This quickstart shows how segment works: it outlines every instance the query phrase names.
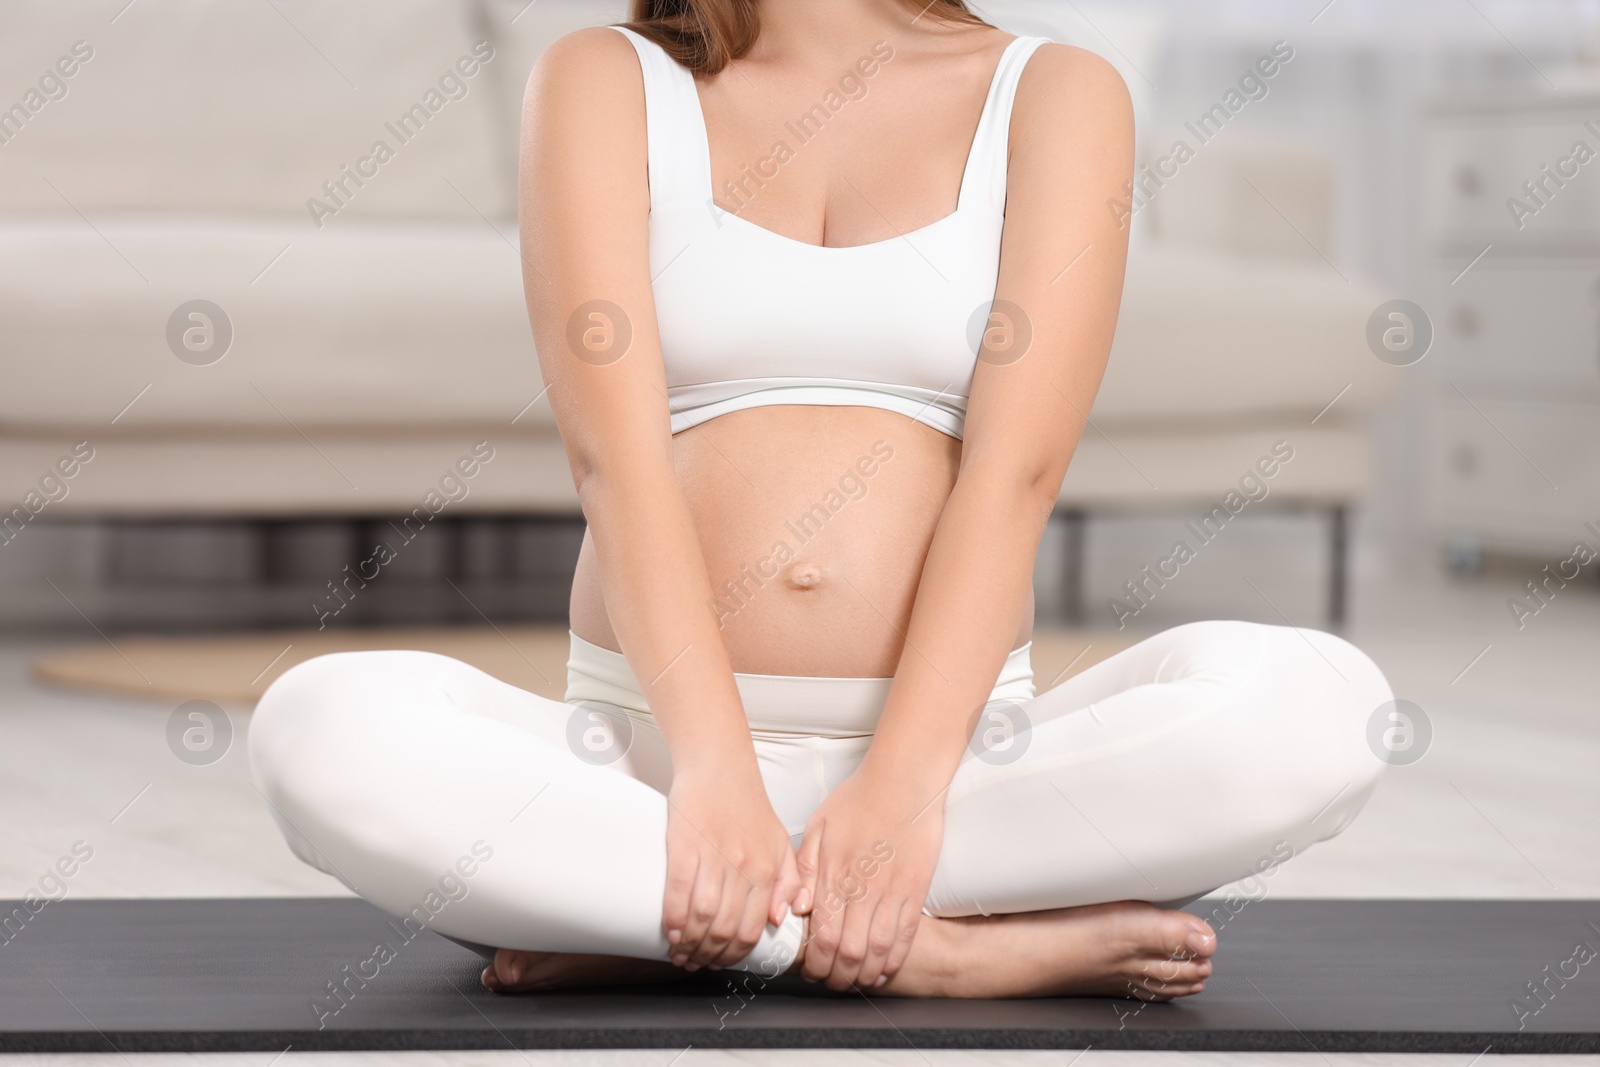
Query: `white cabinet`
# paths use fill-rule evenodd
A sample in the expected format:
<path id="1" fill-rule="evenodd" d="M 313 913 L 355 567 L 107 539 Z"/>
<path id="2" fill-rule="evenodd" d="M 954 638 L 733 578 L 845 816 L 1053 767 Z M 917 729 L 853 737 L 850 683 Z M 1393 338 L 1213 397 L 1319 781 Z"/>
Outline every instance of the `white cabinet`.
<path id="1" fill-rule="evenodd" d="M 1428 383 L 1427 514 L 1434 532 L 1447 542 L 1538 556 L 1567 552 L 1578 539 L 1595 540 L 1583 524 L 1600 520 L 1600 94 L 1566 95 L 1452 104 L 1434 109 L 1425 121 L 1420 219 L 1426 275 L 1423 305 L 1434 324 L 1434 347 L 1421 367 Z M 1535 210 L 1517 222 L 1506 203 L 1513 199 Z M 1537 198 L 1523 186 L 1533 182 Z"/>
<path id="2" fill-rule="evenodd" d="M 1456 394 L 1448 382 L 1472 383 L 1474 389 L 1505 398 L 1600 401 L 1600 260 L 1548 257 L 1498 259 L 1492 252 L 1452 285 L 1463 264 L 1452 263 L 1435 269 L 1432 287 L 1437 296 L 1428 309 L 1435 326 L 1434 372 L 1449 397 Z"/>
<path id="3" fill-rule="evenodd" d="M 1454 538 L 1475 537 L 1496 548 L 1542 554 L 1569 549 L 1579 537 L 1594 543 L 1594 535 L 1581 528 L 1587 519 L 1600 524 L 1600 408 L 1593 404 L 1488 399 L 1467 387 L 1462 395 L 1441 396 L 1436 400 L 1429 434 L 1432 504 L 1443 534 Z"/>
<path id="4" fill-rule="evenodd" d="M 1472 256 L 1486 243 L 1508 241 L 1546 248 L 1592 249 L 1600 233 L 1600 99 L 1578 106 L 1570 98 L 1518 108 L 1503 104 L 1490 110 L 1438 113 L 1430 126 L 1423 163 L 1422 219 L 1426 238 L 1438 248 L 1471 246 Z M 1581 142 L 1594 157 L 1580 163 L 1586 152 L 1574 150 Z M 1513 212 L 1512 199 L 1523 205 Z"/>

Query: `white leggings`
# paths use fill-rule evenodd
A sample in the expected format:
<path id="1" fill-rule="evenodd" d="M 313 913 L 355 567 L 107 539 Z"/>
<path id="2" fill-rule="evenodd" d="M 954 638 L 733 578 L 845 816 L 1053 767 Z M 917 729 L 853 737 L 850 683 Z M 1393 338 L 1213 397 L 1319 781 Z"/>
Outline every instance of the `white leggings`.
<path id="1" fill-rule="evenodd" d="M 566 703 L 522 691 L 456 659 L 416 650 L 326 654 L 296 666 L 273 682 L 256 709 L 248 736 L 252 774 L 294 853 L 406 923 L 480 945 L 665 959 L 669 948 L 661 930 L 670 758 L 621 655 L 574 638 Z M 1020 912 L 1121 900 L 1184 901 L 1264 869 L 1344 829 L 1363 805 L 1386 764 L 1365 741 L 1368 720 L 1393 694 L 1377 666 L 1352 644 L 1325 632 L 1233 621 L 1181 625 L 1141 642 L 1034 698 L 1025 647 L 1012 655 L 946 796 L 944 842 L 924 912 L 941 917 Z M 790 834 L 863 757 L 889 681 L 737 675 L 766 789 Z M 743 964 L 792 954 L 804 931 L 793 917 L 769 929 Z"/>

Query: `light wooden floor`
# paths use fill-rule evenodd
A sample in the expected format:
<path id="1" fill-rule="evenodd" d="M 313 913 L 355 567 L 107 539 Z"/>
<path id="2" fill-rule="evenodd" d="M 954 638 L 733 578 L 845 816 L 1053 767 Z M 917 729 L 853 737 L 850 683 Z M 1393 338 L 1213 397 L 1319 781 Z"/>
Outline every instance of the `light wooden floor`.
<path id="1" fill-rule="evenodd" d="M 495 627 L 399 628 L 286 631 L 227 636 L 118 637 L 113 646 L 107 639 L 50 649 L 33 658 L 33 678 L 54 687 L 121 695 L 141 699 L 205 699 L 220 703 L 251 705 L 277 676 L 301 661 L 330 652 L 371 649 L 413 649 L 437 652 L 461 659 L 508 683 L 552 699 L 563 699 L 569 638 L 563 625 Z M 1138 637 L 1132 633 L 1047 630 L 1036 633 L 1031 655 L 1038 689 L 1045 689 L 1132 644 Z"/>

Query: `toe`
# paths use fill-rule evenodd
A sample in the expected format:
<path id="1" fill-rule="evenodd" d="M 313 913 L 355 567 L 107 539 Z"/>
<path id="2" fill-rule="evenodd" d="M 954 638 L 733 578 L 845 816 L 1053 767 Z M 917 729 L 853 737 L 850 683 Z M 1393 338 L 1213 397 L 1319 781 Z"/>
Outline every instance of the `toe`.
<path id="1" fill-rule="evenodd" d="M 501 987 L 514 987 L 520 983 L 526 969 L 525 953 L 500 948 L 496 954 L 493 966 Z"/>
<path id="2" fill-rule="evenodd" d="M 1165 980 L 1155 975 L 1142 975 L 1129 984 L 1133 987 L 1133 995 L 1140 999 L 1157 1002 L 1165 1002 L 1176 998 L 1188 996 L 1201 991 L 1204 987 L 1203 981 L 1196 979 Z"/>
<path id="3" fill-rule="evenodd" d="M 1140 977 L 1153 985 L 1164 983 L 1168 985 L 1187 985 L 1201 980 L 1210 972 L 1210 963 L 1184 959 L 1162 959 L 1147 961 L 1140 967 Z"/>
<path id="4" fill-rule="evenodd" d="M 1211 956 L 1216 951 L 1217 941 L 1215 932 L 1205 920 L 1185 913 L 1185 919 L 1188 926 L 1184 944 L 1188 951 L 1197 957 L 1203 959 Z"/>
<path id="5" fill-rule="evenodd" d="M 1181 958 L 1207 958 L 1215 952 L 1217 941 L 1214 931 L 1203 919 L 1182 911 L 1160 911 L 1160 919 L 1151 932 L 1159 939 L 1159 944 L 1146 945 L 1146 950 L 1151 955 L 1169 956 Z"/>
<path id="6" fill-rule="evenodd" d="M 1163 999 L 1170 1000 L 1191 996 L 1203 991 L 1205 984 L 1196 982 L 1182 985 L 1169 985 L 1162 990 Z"/>
<path id="7" fill-rule="evenodd" d="M 1181 911 L 1162 911 L 1153 909 L 1143 916 L 1142 928 L 1137 939 L 1141 956 L 1157 958 L 1191 958 L 1200 954 L 1195 946 L 1204 944 L 1196 924 L 1201 921 Z"/>

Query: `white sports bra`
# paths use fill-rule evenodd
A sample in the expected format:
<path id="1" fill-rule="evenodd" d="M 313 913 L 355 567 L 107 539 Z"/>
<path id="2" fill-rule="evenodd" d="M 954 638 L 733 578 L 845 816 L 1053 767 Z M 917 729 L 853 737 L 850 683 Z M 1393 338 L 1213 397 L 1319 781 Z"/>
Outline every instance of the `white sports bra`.
<path id="1" fill-rule="evenodd" d="M 738 409 L 784 404 L 866 406 L 898 412 L 959 439 L 963 429 L 971 380 L 996 287 L 1005 202 L 1009 123 L 1017 83 L 1028 59 L 1045 38 L 1019 37 L 1007 46 L 997 66 L 970 150 L 954 213 L 897 237 L 857 246 L 824 247 L 788 238 L 724 211 L 714 203 L 706 128 L 693 74 L 652 41 L 619 25 L 639 55 L 645 89 L 650 203 L 648 254 L 674 434 Z"/>

